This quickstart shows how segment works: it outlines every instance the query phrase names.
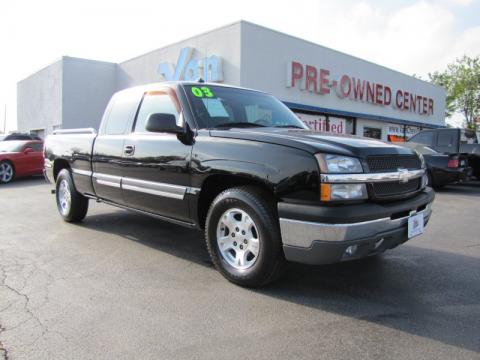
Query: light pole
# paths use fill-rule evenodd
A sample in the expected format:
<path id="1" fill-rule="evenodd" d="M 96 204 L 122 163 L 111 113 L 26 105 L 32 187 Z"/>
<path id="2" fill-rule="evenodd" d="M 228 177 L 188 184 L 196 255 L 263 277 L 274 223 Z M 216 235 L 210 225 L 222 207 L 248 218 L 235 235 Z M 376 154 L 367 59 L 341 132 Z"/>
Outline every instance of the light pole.
<path id="1" fill-rule="evenodd" d="M 6 127 L 7 113 L 7 104 L 4 104 L 4 125 L 3 132 L 5 135 L 6 131 Z"/>

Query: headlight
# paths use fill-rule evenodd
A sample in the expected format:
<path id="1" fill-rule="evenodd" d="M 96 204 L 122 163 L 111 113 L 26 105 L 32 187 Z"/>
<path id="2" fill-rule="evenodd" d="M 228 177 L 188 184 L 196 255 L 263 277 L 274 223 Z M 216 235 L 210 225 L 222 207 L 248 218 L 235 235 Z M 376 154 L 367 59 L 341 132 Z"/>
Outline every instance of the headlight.
<path id="1" fill-rule="evenodd" d="M 338 155 L 328 154 L 316 154 L 315 156 L 319 164 L 320 169 L 322 173 L 362 173 L 363 169 L 359 160 L 356 158 Z"/>
<path id="2" fill-rule="evenodd" d="M 353 200 L 359 200 L 368 198 L 367 192 L 365 184 L 334 184 L 322 183 L 320 187 L 321 191 L 321 201 L 330 201 Z"/>

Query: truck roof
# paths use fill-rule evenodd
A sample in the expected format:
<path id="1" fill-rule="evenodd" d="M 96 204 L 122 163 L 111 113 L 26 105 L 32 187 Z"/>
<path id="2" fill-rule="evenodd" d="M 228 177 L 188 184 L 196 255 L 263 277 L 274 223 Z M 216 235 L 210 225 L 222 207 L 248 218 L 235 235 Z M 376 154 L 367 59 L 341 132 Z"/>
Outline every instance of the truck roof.
<path id="1" fill-rule="evenodd" d="M 209 86 L 218 86 L 238 89 L 258 92 L 261 93 L 265 93 L 265 92 L 258 90 L 228 84 L 220 83 L 204 82 L 200 80 L 198 81 L 168 81 L 152 83 L 131 87 L 115 92 L 117 93 L 130 92 L 140 92 L 153 91 L 161 87 L 169 86 L 170 87 L 176 87 L 180 85 L 186 85 Z"/>

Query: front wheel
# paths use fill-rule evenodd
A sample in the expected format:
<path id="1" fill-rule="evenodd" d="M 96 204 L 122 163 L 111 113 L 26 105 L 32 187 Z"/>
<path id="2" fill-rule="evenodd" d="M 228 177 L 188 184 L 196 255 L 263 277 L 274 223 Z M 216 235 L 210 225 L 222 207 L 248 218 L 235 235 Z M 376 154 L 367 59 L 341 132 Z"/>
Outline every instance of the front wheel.
<path id="1" fill-rule="evenodd" d="M 62 169 L 58 175 L 56 183 L 56 200 L 59 213 L 66 222 L 80 222 L 86 216 L 88 209 L 88 199 L 78 192 L 75 189 L 71 175 L 68 169 Z"/>
<path id="2" fill-rule="evenodd" d="M 284 267 L 285 262 L 283 253 L 279 226 L 274 204 L 269 195 L 258 188 L 246 186 L 226 190 L 217 196 L 211 205 L 206 219 L 206 240 L 208 251 L 215 266 L 220 273 L 230 281 L 242 286 L 257 287 L 268 284 L 278 278 Z"/>
<path id="3" fill-rule="evenodd" d="M 5 184 L 11 182 L 14 177 L 15 172 L 12 164 L 8 161 L 3 161 L 1 162 L 0 163 L 0 182 Z"/>

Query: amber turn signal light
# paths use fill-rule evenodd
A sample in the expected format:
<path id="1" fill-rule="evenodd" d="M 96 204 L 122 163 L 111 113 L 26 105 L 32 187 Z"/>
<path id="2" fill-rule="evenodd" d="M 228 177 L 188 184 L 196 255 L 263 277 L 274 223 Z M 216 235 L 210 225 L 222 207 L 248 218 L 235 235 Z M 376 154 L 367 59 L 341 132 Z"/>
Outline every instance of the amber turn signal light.
<path id="1" fill-rule="evenodd" d="M 331 199 L 331 185 L 327 183 L 322 183 L 320 186 L 320 200 L 323 201 L 330 201 Z"/>

